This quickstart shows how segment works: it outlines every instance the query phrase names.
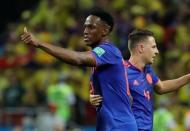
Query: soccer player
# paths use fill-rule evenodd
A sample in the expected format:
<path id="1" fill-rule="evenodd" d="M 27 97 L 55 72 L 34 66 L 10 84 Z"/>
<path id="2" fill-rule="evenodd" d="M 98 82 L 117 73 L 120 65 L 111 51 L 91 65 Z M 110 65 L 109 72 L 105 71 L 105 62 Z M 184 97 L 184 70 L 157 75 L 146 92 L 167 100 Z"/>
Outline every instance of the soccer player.
<path id="1" fill-rule="evenodd" d="M 127 60 L 125 64 L 127 71 L 130 91 L 133 98 L 132 109 L 137 123 L 138 129 L 140 131 L 152 131 L 153 125 L 153 91 L 154 91 L 159 94 L 163 94 L 175 91 L 182 87 L 190 82 L 190 74 L 185 75 L 176 79 L 168 80 L 163 80 L 165 81 L 160 80 L 154 72 L 151 66 L 152 62 L 153 64 L 154 59 L 159 52 L 157 48 L 157 47 L 153 33 L 147 30 L 136 30 L 129 34 L 128 46 L 131 55 L 129 60 Z M 90 101 L 93 105 L 98 106 L 104 98 L 103 99 L 99 96 L 101 95 L 90 95 Z"/>
<path id="2" fill-rule="evenodd" d="M 123 63 L 123 59 L 121 54 L 118 48 L 110 41 L 109 41 L 108 37 L 113 28 L 114 22 L 112 16 L 104 11 L 99 10 L 91 12 L 86 19 L 84 25 L 84 40 L 88 46 L 92 47 L 92 51 L 84 52 L 78 52 L 55 46 L 51 44 L 45 43 L 38 40 L 29 32 L 25 28 L 21 40 L 30 45 L 32 45 L 43 50 L 48 53 L 60 59 L 64 62 L 72 65 L 92 67 L 92 74 L 90 78 L 90 83 L 92 90 L 93 94 L 99 94 L 103 97 L 104 101 L 97 108 L 97 131 L 137 131 L 137 127 L 135 119 L 131 109 L 130 96 L 126 74 L 126 70 Z"/>

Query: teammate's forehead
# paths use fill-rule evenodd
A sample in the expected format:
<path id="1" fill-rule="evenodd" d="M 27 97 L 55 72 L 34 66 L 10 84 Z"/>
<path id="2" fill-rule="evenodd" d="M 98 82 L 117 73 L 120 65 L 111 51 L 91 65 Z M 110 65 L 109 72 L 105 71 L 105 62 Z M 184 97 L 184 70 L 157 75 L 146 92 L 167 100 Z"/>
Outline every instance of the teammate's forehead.
<path id="1" fill-rule="evenodd" d="M 152 43 L 156 44 L 156 41 L 154 37 L 151 37 L 150 40 Z"/>
<path id="2" fill-rule="evenodd" d="M 155 42 L 155 38 L 153 36 L 149 36 L 144 40 L 147 41 L 148 41 L 152 43 L 153 42 Z"/>
<path id="3" fill-rule="evenodd" d="M 100 23 L 101 19 L 99 17 L 91 15 L 89 15 L 86 19 L 84 24 L 87 25 L 92 24 L 96 24 Z"/>
<path id="4" fill-rule="evenodd" d="M 151 37 L 148 37 L 148 39 L 147 44 L 148 42 L 150 46 L 157 46 L 155 39 L 153 36 L 149 36 Z"/>
<path id="5" fill-rule="evenodd" d="M 149 36 L 148 39 L 151 41 L 155 41 L 155 38 L 153 36 Z"/>

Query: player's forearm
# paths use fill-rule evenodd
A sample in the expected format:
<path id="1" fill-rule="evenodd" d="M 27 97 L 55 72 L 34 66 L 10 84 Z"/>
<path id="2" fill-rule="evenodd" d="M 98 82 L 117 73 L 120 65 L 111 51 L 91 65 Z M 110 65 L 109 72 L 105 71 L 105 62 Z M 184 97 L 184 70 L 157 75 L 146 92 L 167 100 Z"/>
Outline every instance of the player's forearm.
<path id="1" fill-rule="evenodd" d="M 59 59 L 68 64 L 81 66 L 82 65 L 89 66 L 93 66 L 93 63 L 89 60 L 88 59 L 84 52 L 78 52 L 63 48 L 59 47 L 56 46 L 51 44 L 40 42 L 38 45 L 39 48 L 52 55 Z"/>
<path id="2" fill-rule="evenodd" d="M 170 92 L 175 91 L 187 84 L 190 83 L 190 74 L 186 74 L 188 75 L 185 75 L 176 79 L 163 81 L 162 82 L 163 85 L 161 86 L 163 86 L 162 93 L 166 93 Z"/>
<path id="3" fill-rule="evenodd" d="M 93 67 L 96 66 L 96 62 L 94 57 L 93 57 L 91 53 L 87 52 L 78 52 L 70 50 L 55 46 L 51 44 L 41 42 L 36 39 L 32 34 L 33 33 L 28 32 L 26 27 L 24 28 L 24 32 L 21 36 L 21 39 L 24 43 L 29 44 L 36 47 L 40 48 L 46 52 L 60 59 L 64 62 L 69 64 L 81 66 L 89 66 Z"/>

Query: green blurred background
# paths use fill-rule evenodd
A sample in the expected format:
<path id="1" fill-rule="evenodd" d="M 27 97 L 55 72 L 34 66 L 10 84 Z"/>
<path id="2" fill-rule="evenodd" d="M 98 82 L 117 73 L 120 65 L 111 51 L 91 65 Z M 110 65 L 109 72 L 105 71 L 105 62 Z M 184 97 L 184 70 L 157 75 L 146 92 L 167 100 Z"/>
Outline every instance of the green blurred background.
<path id="1" fill-rule="evenodd" d="M 190 66 L 190 0 L 26 0 L 2 0 L 0 6 L 0 131 L 13 131 L 64 131 L 94 131 L 96 117 L 95 110 L 89 103 L 89 81 L 90 68 L 78 67 L 67 65 L 40 50 L 29 47 L 22 43 L 19 38 L 23 31 L 24 26 L 27 26 L 28 30 L 35 34 L 40 40 L 60 46 L 78 51 L 85 51 L 90 49 L 83 43 L 83 23 L 87 14 L 91 9 L 99 7 L 104 9 L 112 14 L 115 20 L 115 27 L 110 37 L 117 45 L 122 52 L 125 59 L 129 58 L 129 53 L 127 47 L 128 34 L 135 28 L 142 29 L 149 29 L 155 33 L 157 43 L 160 53 L 153 65 L 156 73 L 162 80 L 176 78 L 189 72 Z M 187 86 L 173 93 L 161 96 L 155 95 L 155 131 L 190 131 L 190 85 Z"/>

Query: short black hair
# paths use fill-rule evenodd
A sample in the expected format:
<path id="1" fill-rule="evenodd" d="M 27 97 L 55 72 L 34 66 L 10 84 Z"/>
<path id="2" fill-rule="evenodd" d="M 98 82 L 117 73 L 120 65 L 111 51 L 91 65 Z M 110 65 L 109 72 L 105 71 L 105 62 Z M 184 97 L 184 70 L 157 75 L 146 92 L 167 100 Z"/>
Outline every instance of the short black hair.
<path id="1" fill-rule="evenodd" d="M 109 31 L 111 32 L 113 30 L 114 24 L 114 20 L 110 13 L 107 12 L 101 9 L 93 9 L 95 10 L 91 10 L 91 12 L 87 15 L 93 15 L 99 17 L 102 21 L 106 22 L 106 25 L 107 23 L 110 27 Z"/>
<path id="2" fill-rule="evenodd" d="M 145 30 L 141 29 L 137 29 L 139 30 L 135 30 L 131 32 L 128 36 L 128 46 L 129 50 L 133 49 L 139 42 L 143 42 L 144 41 L 150 36 L 154 37 L 154 33 L 148 30 L 144 29 Z"/>

